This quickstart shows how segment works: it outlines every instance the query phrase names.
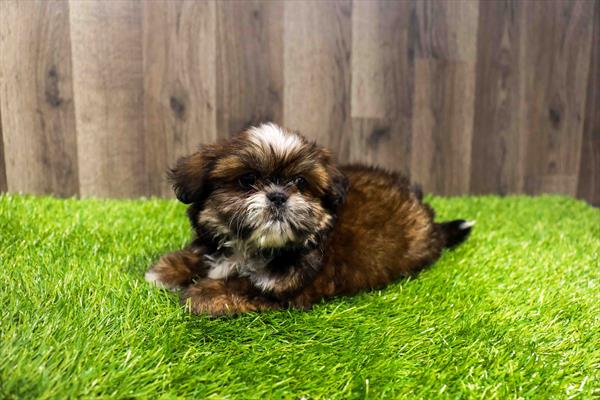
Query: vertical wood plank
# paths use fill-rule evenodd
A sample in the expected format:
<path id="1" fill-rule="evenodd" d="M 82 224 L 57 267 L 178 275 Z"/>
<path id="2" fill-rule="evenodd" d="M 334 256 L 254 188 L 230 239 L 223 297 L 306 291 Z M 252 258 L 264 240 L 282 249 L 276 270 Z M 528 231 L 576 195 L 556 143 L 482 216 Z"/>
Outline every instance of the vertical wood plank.
<path id="1" fill-rule="evenodd" d="M 413 122 L 413 138 L 411 159 L 412 163 L 412 180 L 421 184 L 427 192 L 446 195 L 457 195 L 467 193 L 469 184 L 470 164 L 470 146 L 473 116 L 474 64 L 418 59 L 415 66 L 415 99 L 414 106 L 416 110 Z"/>
<path id="2" fill-rule="evenodd" d="M 283 102 L 283 2 L 245 1 L 227 1 L 217 2 L 217 119 L 219 135 L 224 136 L 238 132 L 250 125 L 255 125 L 261 122 L 270 121 L 282 123 Z"/>
<path id="3" fill-rule="evenodd" d="M 477 72 L 473 136 L 470 173 L 471 177 L 470 187 L 472 194 L 495 193 L 504 194 L 521 192 L 523 184 L 524 149 L 521 144 L 523 132 L 519 132 L 519 121 L 523 117 L 520 105 L 520 96 L 521 71 L 519 67 L 521 30 L 524 22 L 523 18 L 522 1 L 499 1 L 480 2 L 477 62 Z"/>
<path id="4" fill-rule="evenodd" d="M 583 126 L 583 121 L 588 73 L 592 30 L 593 3 L 587 0 L 575 1 L 524 2 L 525 20 L 521 66 L 524 75 L 522 103 L 523 117 L 520 121 L 521 135 L 527 135 L 524 190 L 530 194 L 556 192 L 576 195 Z"/>
<path id="5" fill-rule="evenodd" d="M 410 3 L 405 1 L 399 2 L 373 1 L 357 1 L 353 3 L 352 20 L 352 56 L 351 103 L 352 133 L 349 146 L 349 161 L 378 165 L 393 170 L 400 170 L 409 175 L 410 163 L 411 128 L 414 65 L 412 44 L 408 42 L 408 37 L 410 18 Z"/>
<path id="6" fill-rule="evenodd" d="M 477 25 L 478 21 L 478 3 L 466 0 L 449 2 L 425 1 L 415 3 L 412 19 L 411 39 L 416 46 L 414 107 L 412 125 L 411 177 L 413 181 L 420 182 L 426 191 L 447 195 L 456 195 L 468 192 L 470 175 L 470 161 L 474 104 Z"/>
<path id="7" fill-rule="evenodd" d="M 586 200 L 592 204 L 600 207 L 600 1 L 595 1 L 594 23 L 589 74 L 587 86 L 587 91 L 586 110 L 584 118 L 583 135 L 581 146 L 581 153 L 577 196 Z"/>
<path id="8" fill-rule="evenodd" d="M 155 195 L 172 196 L 172 191 L 164 173 L 182 156 L 191 153 L 201 144 L 217 141 L 216 111 L 216 76 L 215 23 L 216 15 L 214 2 L 181 1 L 143 2 L 143 37 L 145 149 L 149 189 L 149 193 Z"/>
<path id="9" fill-rule="evenodd" d="M 298 130 L 334 151 L 342 162 L 349 159 L 348 140 L 351 131 L 350 116 L 351 10 L 351 3 L 346 1 L 311 2 L 306 1 L 290 1 L 284 3 L 284 77 L 285 81 L 284 100 L 284 124 L 290 128 Z"/>
<path id="10" fill-rule="evenodd" d="M 135 197 L 147 194 L 147 181 L 144 156 L 143 107 L 142 18 L 141 1 L 72 1 L 70 14 L 73 61 L 74 93 L 77 100 L 76 115 L 80 188 L 82 196 L 125 197 Z"/>
<path id="11" fill-rule="evenodd" d="M 6 174 L 4 154 L 4 147 L 2 129 L 1 101 L 0 103 L 0 192 L 6 192 L 7 190 Z"/>
<path id="12" fill-rule="evenodd" d="M 67 1 L 33 1 L 29 2 L 1 1 L 0 7 L 0 102 L 6 174 L 6 185 L 9 191 L 69 196 L 78 194 L 77 158 L 69 28 L 69 9 Z"/>

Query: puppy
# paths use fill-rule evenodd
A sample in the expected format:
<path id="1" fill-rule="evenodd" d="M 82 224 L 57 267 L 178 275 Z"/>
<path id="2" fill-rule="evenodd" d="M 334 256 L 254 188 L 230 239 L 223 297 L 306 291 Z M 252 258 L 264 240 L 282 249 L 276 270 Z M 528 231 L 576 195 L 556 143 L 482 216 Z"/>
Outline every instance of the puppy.
<path id="1" fill-rule="evenodd" d="M 411 188 L 405 177 L 376 168 L 357 165 L 338 167 L 328 151 L 300 135 L 273 124 L 264 124 L 243 132 L 223 143 L 205 146 L 190 156 L 180 159 L 170 175 L 177 198 L 189 206 L 188 215 L 196 236 L 184 250 L 164 255 L 145 275 L 146 280 L 164 288 L 182 289 L 182 303 L 193 313 L 216 315 L 237 314 L 252 311 L 292 307 L 306 309 L 321 299 L 383 287 L 398 278 L 412 276 L 438 259 L 445 247 L 453 247 L 466 239 L 473 223 L 460 220 L 435 224 L 433 209 L 423 202 L 420 190 Z"/>

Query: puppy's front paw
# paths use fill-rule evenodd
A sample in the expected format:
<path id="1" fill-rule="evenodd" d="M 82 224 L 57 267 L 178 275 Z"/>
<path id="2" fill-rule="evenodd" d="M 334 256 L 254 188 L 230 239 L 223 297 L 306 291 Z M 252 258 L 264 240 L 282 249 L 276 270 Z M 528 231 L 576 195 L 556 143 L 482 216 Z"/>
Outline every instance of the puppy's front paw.
<path id="1" fill-rule="evenodd" d="M 186 262 L 187 260 L 182 254 L 177 252 L 162 256 L 155 265 L 146 272 L 145 277 L 146 281 L 161 289 L 169 289 L 174 291 L 187 285 L 191 280 L 192 274 Z"/>
<path id="2" fill-rule="evenodd" d="M 173 291 L 181 290 L 181 286 L 165 280 L 163 276 L 152 268 L 147 271 L 144 277 L 146 281 L 157 288 L 161 289 L 165 289 Z"/>
<path id="3" fill-rule="evenodd" d="M 210 279 L 206 279 L 199 282 L 185 290 L 182 294 L 181 302 L 190 313 L 197 314 L 205 314 L 216 317 L 220 316 L 233 315 L 239 313 L 237 306 L 238 301 L 234 300 L 238 297 L 230 295 L 222 282 Z"/>
<path id="4" fill-rule="evenodd" d="M 155 270 L 155 267 L 153 267 L 147 271 L 144 277 L 146 281 L 160 289 L 167 289 L 175 291 L 181 288 L 179 285 L 174 285 L 173 282 L 166 281 L 163 275 L 161 275 L 160 271 Z"/>
<path id="5" fill-rule="evenodd" d="M 187 311 L 197 315 L 204 314 L 214 317 L 231 316 L 238 314 L 239 310 L 236 309 L 234 304 L 225 296 L 220 296 L 210 299 L 198 297 L 183 297 L 180 301 Z"/>
<path id="6" fill-rule="evenodd" d="M 184 290 L 181 298 L 181 302 L 189 312 L 196 314 L 206 314 L 217 317 L 220 316 L 232 316 L 248 312 L 282 308 L 282 304 L 272 301 L 260 296 L 252 295 L 248 292 L 249 282 L 244 279 L 231 278 L 226 281 L 207 278 L 198 281 Z"/>

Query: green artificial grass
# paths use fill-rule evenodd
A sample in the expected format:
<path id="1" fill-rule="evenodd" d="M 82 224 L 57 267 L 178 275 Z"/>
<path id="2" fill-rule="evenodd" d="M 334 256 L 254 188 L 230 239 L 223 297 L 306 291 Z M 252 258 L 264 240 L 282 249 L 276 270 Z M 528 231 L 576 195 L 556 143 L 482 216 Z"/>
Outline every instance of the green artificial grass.
<path id="1" fill-rule="evenodd" d="M 171 200 L 65 200 L 3 194 L 0 198 L 0 398 L 287 398 L 485 398 L 591 398 L 600 396 L 600 211 L 580 201 L 562 197 L 475 197 L 430 199 L 440 220 L 458 218 L 478 220 L 472 237 L 415 279 L 399 281 L 386 289 L 317 304 L 312 311 L 279 311 L 221 319 L 189 315 L 179 306 L 177 294 L 148 287 L 142 275 L 159 254 L 182 247 L 191 236 L 183 206 Z"/>

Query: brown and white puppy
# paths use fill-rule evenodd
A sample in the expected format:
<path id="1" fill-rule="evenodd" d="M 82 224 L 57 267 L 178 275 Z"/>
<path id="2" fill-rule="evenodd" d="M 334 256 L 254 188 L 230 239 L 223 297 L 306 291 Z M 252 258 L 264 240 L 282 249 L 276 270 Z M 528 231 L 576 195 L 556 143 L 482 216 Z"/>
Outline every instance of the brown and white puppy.
<path id="1" fill-rule="evenodd" d="M 178 200 L 190 205 L 188 215 L 195 233 L 193 241 L 183 250 L 164 255 L 146 274 L 146 280 L 164 288 L 182 289 L 182 301 L 192 312 L 215 315 L 234 314 L 250 311 L 291 307 L 308 308 L 321 299 L 382 287 L 396 279 L 413 275 L 439 258 L 443 249 L 461 243 L 469 234 L 472 223 L 461 220 L 435 224 L 433 210 L 423 202 L 420 190 L 412 190 L 407 179 L 397 174 L 359 165 L 338 167 L 328 151 L 299 135 L 272 124 L 264 124 L 246 131 L 223 143 L 205 146 L 190 156 L 180 159 L 170 175 Z"/>

